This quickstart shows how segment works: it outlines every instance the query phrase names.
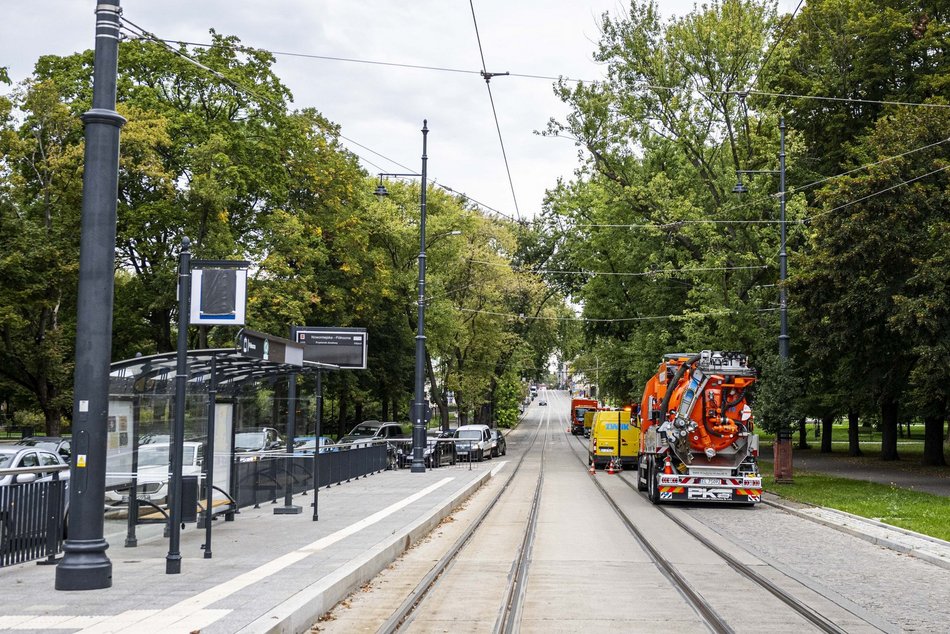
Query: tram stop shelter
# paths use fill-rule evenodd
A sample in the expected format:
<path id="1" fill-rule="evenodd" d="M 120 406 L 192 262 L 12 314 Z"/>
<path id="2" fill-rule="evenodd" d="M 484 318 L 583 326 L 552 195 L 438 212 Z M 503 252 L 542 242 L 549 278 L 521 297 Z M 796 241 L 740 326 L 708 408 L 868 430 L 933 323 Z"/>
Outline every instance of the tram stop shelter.
<path id="1" fill-rule="evenodd" d="M 296 399 L 297 377 L 337 368 L 333 365 L 303 361 L 302 346 L 281 338 L 256 333 L 240 339 L 239 347 L 188 351 L 182 476 L 190 478 L 194 501 L 199 480 L 211 482 L 213 506 L 223 503 L 232 509 L 256 502 L 263 480 L 270 482 L 270 489 L 259 494 L 277 497 L 287 476 L 262 477 L 259 464 L 253 464 L 253 472 L 241 468 L 245 463 L 264 463 L 266 458 L 284 457 L 294 442 L 298 416 L 302 417 L 301 435 L 318 435 L 317 398 Z M 151 515 L 157 523 L 167 521 L 161 505 L 167 502 L 177 366 L 177 354 L 173 352 L 118 361 L 111 365 L 106 458 L 106 512 L 128 513 L 130 538 L 134 543 L 134 524 Z M 312 470 L 297 467 L 307 472 L 308 488 L 312 486 Z M 188 501 L 188 486 L 183 491 L 183 500 Z M 208 457 L 208 448 L 213 446 L 213 457 Z M 199 498 L 207 498 L 207 489 Z"/>

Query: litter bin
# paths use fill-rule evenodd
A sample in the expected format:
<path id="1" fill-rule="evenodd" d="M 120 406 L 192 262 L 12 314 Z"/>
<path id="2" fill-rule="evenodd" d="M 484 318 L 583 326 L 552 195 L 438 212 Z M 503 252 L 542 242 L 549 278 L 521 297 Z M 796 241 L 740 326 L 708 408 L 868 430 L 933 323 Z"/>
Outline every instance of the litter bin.
<path id="1" fill-rule="evenodd" d="M 197 522 L 198 486 L 198 475 L 182 476 L 182 494 L 181 521 L 184 523 Z"/>

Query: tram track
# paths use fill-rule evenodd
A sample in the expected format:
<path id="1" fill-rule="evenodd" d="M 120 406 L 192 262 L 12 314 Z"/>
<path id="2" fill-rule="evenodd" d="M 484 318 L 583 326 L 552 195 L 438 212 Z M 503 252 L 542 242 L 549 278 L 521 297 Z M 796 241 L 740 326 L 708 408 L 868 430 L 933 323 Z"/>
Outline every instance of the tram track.
<path id="1" fill-rule="evenodd" d="M 652 506 L 687 534 L 726 563 L 731 568 L 756 585 L 768 592 L 814 626 L 819 631 L 831 634 L 844 634 L 846 630 L 798 599 L 721 548 L 674 514 L 671 510 L 659 505 Z M 617 501 L 596 478 L 590 477 L 593 483 L 630 532 L 646 551 L 660 570 L 703 619 L 712 632 L 734 632 L 728 622 L 676 568 L 672 563 L 655 548 Z M 619 474 L 617 478 L 640 497 L 637 483 L 624 474 Z M 572 448 L 573 453 L 583 467 L 587 467 L 583 455 Z M 852 612 L 853 616 L 865 622 L 868 626 L 880 631 L 877 627 Z M 575 437 L 580 447 L 586 452 L 583 441 Z"/>
<path id="2" fill-rule="evenodd" d="M 450 569 L 455 561 L 503 498 L 518 475 L 527 457 L 531 454 L 544 429 L 545 437 L 542 442 L 539 472 L 521 543 L 509 574 L 503 601 L 499 609 L 492 631 L 496 634 L 507 634 L 518 631 L 518 624 L 530 560 L 529 556 L 536 532 L 538 511 L 540 504 L 544 470 L 544 451 L 550 426 L 550 414 L 545 421 L 539 421 L 537 430 L 502 487 L 491 501 L 477 516 L 446 552 L 420 581 L 391 616 L 377 629 L 377 633 L 389 634 L 405 630 L 413 622 L 418 610 Z"/>

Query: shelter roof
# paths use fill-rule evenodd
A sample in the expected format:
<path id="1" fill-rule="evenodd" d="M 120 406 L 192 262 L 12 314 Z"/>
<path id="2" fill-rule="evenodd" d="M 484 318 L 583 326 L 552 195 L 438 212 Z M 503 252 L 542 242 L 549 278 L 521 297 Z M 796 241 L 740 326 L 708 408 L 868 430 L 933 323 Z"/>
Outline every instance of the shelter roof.
<path id="1" fill-rule="evenodd" d="M 206 392 L 210 383 L 211 363 L 214 358 L 217 389 L 222 392 L 235 392 L 245 385 L 265 379 L 281 377 L 293 373 L 307 373 L 319 370 L 338 370 L 336 365 L 306 362 L 303 367 L 263 360 L 246 356 L 240 349 L 232 348 L 215 349 L 191 350 L 187 352 L 187 388 L 189 392 Z M 110 394 L 174 394 L 177 368 L 177 352 L 136 357 L 112 363 L 110 369 Z"/>

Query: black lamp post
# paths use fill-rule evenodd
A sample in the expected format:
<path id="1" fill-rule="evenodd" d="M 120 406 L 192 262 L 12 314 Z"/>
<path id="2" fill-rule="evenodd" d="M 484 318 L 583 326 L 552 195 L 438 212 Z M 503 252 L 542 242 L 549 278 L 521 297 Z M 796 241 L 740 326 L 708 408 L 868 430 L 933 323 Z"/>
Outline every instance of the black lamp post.
<path id="1" fill-rule="evenodd" d="M 120 0 L 99 0 L 97 4 L 92 107 L 81 116 L 85 127 L 85 143 L 74 384 L 73 419 L 73 452 L 71 460 L 69 537 L 63 545 L 64 555 L 56 570 L 55 585 L 56 590 L 92 590 L 112 587 L 112 564 L 105 552 L 109 545 L 104 538 L 103 499 L 105 486 L 109 381 L 111 355 L 119 147 L 120 131 L 126 120 L 115 111 L 120 13 Z"/>
<path id="2" fill-rule="evenodd" d="M 422 131 L 423 141 L 421 174 L 380 174 L 375 194 L 380 197 L 388 195 L 382 179 L 386 176 L 421 176 L 420 213 L 420 252 L 418 258 L 417 328 L 415 358 L 415 389 L 413 409 L 411 417 L 413 426 L 412 435 L 412 454 L 411 473 L 422 473 L 426 471 L 424 459 L 424 449 L 426 441 L 425 426 L 427 406 L 424 389 L 425 373 L 425 344 L 426 338 L 424 332 L 426 246 L 425 237 L 426 215 L 427 165 L 427 121 L 424 119 Z"/>
<path id="3" fill-rule="evenodd" d="M 790 337 L 788 333 L 786 280 L 787 276 L 786 227 L 785 145 L 785 118 L 781 116 L 779 124 L 780 135 L 779 170 L 737 170 L 737 183 L 732 193 L 742 194 L 748 191 L 741 181 L 741 174 L 768 173 L 766 174 L 779 174 L 780 227 L 779 274 L 779 287 L 780 333 L 778 339 L 779 356 L 787 362 L 789 355 Z M 791 428 L 784 424 L 778 431 L 775 447 L 775 476 L 777 481 L 790 482 L 792 478 Z"/>

